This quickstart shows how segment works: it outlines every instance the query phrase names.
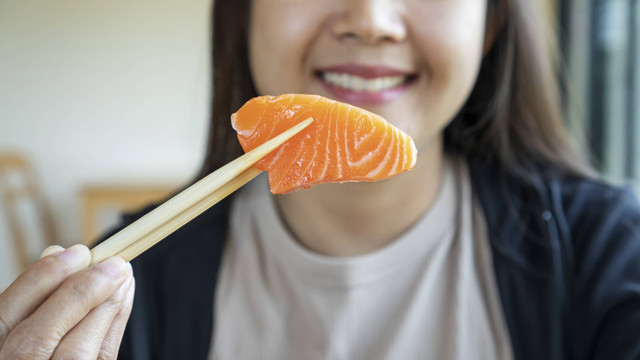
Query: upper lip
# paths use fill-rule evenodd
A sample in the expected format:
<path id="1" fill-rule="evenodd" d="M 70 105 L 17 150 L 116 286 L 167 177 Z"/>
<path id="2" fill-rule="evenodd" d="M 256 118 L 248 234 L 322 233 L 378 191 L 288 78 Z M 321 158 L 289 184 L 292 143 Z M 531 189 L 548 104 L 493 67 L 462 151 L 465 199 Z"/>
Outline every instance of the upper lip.
<path id="1" fill-rule="evenodd" d="M 414 75 L 413 73 L 384 65 L 376 65 L 372 66 L 370 65 L 348 64 L 340 64 L 325 67 L 318 69 L 317 72 L 333 72 L 344 73 L 358 76 L 364 78 L 375 78 L 391 76 L 409 76 Z"/>

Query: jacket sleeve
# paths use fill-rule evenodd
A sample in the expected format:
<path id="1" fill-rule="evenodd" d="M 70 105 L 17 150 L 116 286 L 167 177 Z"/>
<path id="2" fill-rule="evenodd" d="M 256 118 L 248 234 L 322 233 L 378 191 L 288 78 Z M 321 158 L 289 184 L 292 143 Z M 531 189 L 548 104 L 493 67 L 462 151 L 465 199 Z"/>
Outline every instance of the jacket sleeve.
<path id="1" fill-rule="evenodd" d="M 571 358 L 580 359 L 614 359 L 623 360 L 640 359 L 640 207 L 634 195 L 629 191 L 617 189 L 595 189 L 597 195 L 590 194 L 587 200 L 578 201 L 571 210 L 574 215 L 572 234 L 574 241 L 575 257 L 571 289 L 569 332 L 569 337 L 573 337 L 570 348 Z"/>

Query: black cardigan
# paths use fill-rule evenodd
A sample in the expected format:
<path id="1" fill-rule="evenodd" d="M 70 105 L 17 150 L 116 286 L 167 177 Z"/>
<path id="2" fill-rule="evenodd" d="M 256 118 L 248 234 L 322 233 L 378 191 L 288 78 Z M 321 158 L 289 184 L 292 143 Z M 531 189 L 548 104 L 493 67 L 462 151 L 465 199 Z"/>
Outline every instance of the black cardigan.
<path id="1" fill-rule="evenodd" d="M 479 198 L 486 218 L 497 283 L 515 359 L 640 359 L 640 206 L 631 192 L 595 181 L 536 172 L 526 181 L 515 177 L 501 176 L 497 167 L 470 161 L 470 170 L 474 192 Z M 216 282 L 228 226 L 229 204 L 227 199 L 206 212 L 132 262 L 136 281 L 136 292 L 133 310 L 122 343 L 119 358 L 136 360 L 175 359 L 206 359 L 212 337 Z M 124 218 L 122 226 L 140 217 L 142 213 Z"/>

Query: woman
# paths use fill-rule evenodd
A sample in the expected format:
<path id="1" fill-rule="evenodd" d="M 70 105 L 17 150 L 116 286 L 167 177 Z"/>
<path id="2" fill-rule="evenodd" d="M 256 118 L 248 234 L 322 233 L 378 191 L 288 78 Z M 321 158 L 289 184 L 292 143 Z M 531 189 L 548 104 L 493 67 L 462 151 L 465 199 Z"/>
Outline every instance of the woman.
<path id="1" fill-rule="evenodd" d="M 86 248 L 50 249 L 0 297 L 0 358 L 113 358 L 118 351 L 123 359 L 287 358 L 588 359 L 640 359 L 640 209 L 631 194 L 599 182 L 570 145 L 560 117 L 554 75 L 528 0 L 266 0 L 216 1 L 214 12 L 214 98 L 210 138 L 203 176 L 241 153 L 227 119 L 247 100 L 259 94 L 316 93 L 371 109 L 413 136 L 420 156 L 413 171 L 379 183 L 323 185 L 275 198 L 268 195 L 264 178 L 257 179 L 224 203 L 217 205 L 133 262 L 137 285 L 136 301 L 120 348 L 120 342 L 132 303 L 133 281 L 130 268 L 116 257 L 89 269 Z"/>

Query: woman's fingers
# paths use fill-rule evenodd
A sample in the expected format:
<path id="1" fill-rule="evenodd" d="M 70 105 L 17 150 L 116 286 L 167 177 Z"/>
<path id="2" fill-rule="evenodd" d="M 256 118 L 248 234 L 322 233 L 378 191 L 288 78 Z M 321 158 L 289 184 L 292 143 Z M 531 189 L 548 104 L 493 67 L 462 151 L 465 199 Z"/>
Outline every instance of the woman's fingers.
<path id="1" fill-rule="evenodd" d="M 4 292 L 0 293 L 0 347 L 2 347 L 8 334 L 14 327 L 37 309 L 60 285 L 70 275 L 88 266 L 91 258 L 89 249 L 81 245 L 77 245 L 54 255 L 47 256 L 37 261 L 21 274 Z M 53 252 L 60 249 L 55 248 L 49 252 Z"/>
<path id="2" fill-rule="evenodd" d="M 32 314 L 22 321 L 10 331 L 0 352 L 0 359 L 49 359 L 63 337 L 69 331 L 94 308 L 109 299 L 124 282 L 131 270 L 130 265 L 120 258 L 114 256 L 95 266 L 74 274 L 61 284 L 57 290 L 46 299 Z M 44 258 L 40 261 L 58 256 L 64 253 Z"/>
<path id="3" fill-rule="evenodd" d="M 115 317 L 111 327 L 108 331 L 105 337 L 101 347 L 98 359 L 116 359 L 125 329 L 128 320 L 132 309 L 135 290 L 135 278 L 133 278 L 132 283 L 125 296 L 125 299 L 119 313 Z"/>
<path id="4" fill-rule="evenodd" d="M 52 358 L 55 359 L 115 359 L 117 354 L 113 351 L 108 353 L 102 351 L 103 345 L 105 341 L 107 333 L 114 325 L 114 321 L 123 308 L 126 304 L 128 294 L 133 282 L 133 278 L 130 272 L 126 280 L 114 294 L 107 300 L 93 309 L 70 331 L 64 336 L 56 348 Z"/>
<path id="5" fill-rule="evenodd" d="M 6 291 L 0 294 L 0 359 L 49 359 L 52 355 L 56 358 L 84 358 L 115 359 L 126 323 L 131 311 L 134 289 L 131 267 L 120 258 L 112 258 L 94 267 L 86 269 L 92 256 L 86 247 L 78 245 L 65 250 L 60 246 L 46 248 L 40 259 L 26 270 Z"/>

